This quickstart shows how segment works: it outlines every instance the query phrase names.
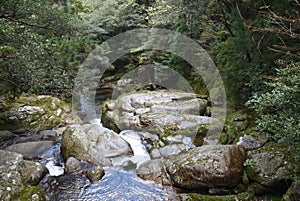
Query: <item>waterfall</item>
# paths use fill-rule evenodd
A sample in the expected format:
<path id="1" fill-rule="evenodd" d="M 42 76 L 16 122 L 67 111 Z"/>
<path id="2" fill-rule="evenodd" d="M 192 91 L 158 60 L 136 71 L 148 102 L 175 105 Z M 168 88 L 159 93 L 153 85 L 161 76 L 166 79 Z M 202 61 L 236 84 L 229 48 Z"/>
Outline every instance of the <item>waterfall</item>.
<path id="1" fill-rule="evenodd" d="M 143 163 L 151 159 L 150 156 L 145 147 L 142 143 L 140 136 L 134 131 L 128 130 L 124 130 L 119 134 L 122 139 L 129 143 L 132 149 L 133 153 L 134 156 L 129 159 L 138 166 L 137 167 L 137 168 Z"/>

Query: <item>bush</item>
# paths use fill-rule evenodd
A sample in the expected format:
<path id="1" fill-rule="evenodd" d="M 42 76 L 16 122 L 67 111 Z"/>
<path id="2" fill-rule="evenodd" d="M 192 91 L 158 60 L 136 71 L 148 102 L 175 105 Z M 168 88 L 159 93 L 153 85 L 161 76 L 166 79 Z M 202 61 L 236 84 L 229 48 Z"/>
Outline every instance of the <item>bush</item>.
<path id="1" fill-rule="evenodd" d="M 273 79 L 273 83 L 266 83 L 273 89 L 266 93 L 254 96 L 251 100 L 247 102 L 247 105 L 251 107 L 259 114 L 259 118 L 257 120 L 258 129 L 267 132 L 272 140 L 285 142 L 288 149 L 295 151 L 296 155 L 295 175 L 299 177 L 300 161 L 299 155 L 300 151 L 299 144 L 300 146 L 300 120 L 299 116 L 300 112 L 300 73 L 300 62 L 296 63 L 293 62 L 284 68 L 278 70 L 277 77 Z"/>

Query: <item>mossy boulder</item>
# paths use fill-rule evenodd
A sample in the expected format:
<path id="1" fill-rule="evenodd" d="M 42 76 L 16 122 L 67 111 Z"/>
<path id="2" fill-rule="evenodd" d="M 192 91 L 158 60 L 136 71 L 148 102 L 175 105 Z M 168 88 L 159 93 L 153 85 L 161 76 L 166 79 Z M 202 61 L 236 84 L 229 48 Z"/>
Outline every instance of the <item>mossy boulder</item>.
<path id="1" fill-rule="evenodd" d="M 88 179 L 92 182 L 95 182 L 101 180 L 104 175 L 105 175 L 105 171 L 104 170 L 101 166 L 96 166 L 98 167 L 95 167 L 87 172 L 86 175 Z"/>
<path id="2" fill-rule="evenodd" d="M 90 156 L 88 152 L 88 140 L 84 129 L 81 125 L 77 124 L 73 125 L 71 125 L 66 128 L 62 135 L 62 140 L 61 149 L 62 155 L 66 162 L 69 157 L 73 157 L 87 161 L 91 161 Z"/>
<path id="3" fill-rule="evenodd" d="M 247 174 L 250 181 L 258 184 L 261 188 L 254 187 L 253 189 L 256 194 L 264 194 L 264 193 L 284 191 L 292 181 L 293 175 L 290 170 L 294 161 L 294 154 L 287 151 L 283 146 L 278 144 L 274 142 L 269 142 L 262 147 L 253 150 L 247 151 L 247 159 L 245 163 L 246 169 Z"/>
<path id="4" fill-rule="evenodd" d="M 223 144 L 232 144 L 238 141 L 240 136 L 242 136 L 249 131 L 246 129 L 250 128 L 254 121 L 253 120 L 253 114 L 246 110 L 239 110 L 237 111 L 232 111 L 227 114 L 224 127 L 224 131 L 220 136 L 220 142 Z"/>
<path id="5" fill-rule="evenodd" d="M 240 193 L 242 194 L 233 195 L 215 196 L 208 195 L 194 194 L 184 194 L 179 197 L 181 197 L 181 201 L 253 201 L 254 199 L 253 195 L 250 193 Z"/>
<path id="6" fill-rule="evenodd" d="M 232 145 L 206 145 L 192 149 L 185 153 L 180 154 L 177 156 L 172 156 L 165 162 L 167 170 L 171 177 L 172 181 L 174 185 L 182 188 L 191 189 L 220 188 L 232 188 L 236 186 L 241 182 L 243 173 L 243 166 L 245 159 L 245 153 L 244 149 L 240 146 Z"/>
<path id="7" fill-rule="evenodd" d="M 46 168 L 40 164 L 36 162 L 24 160 L 22 155 L 17 153 L 3 150 L 0 150 L 0 200 L 6 201 L 15 200 L 21 195 L 23 190 L 24 190 L 32 185 L 37 185 L 41 179 L 42 179 L 46 172 Z"/>
<path id="8" fill-rule="evenodd" d="M 51 129 L 56 126 L 75 122 L 80 120 L 76 115 L 72 113 L 70 107 L 65 103 L 59 99 L 54 97 L 42 95 L 40 96 L 22 96 L 15 100 L 7 100 L 5 103 L 5 107 L 2 108 L 2 112 L 0 114 L 0 130 L 8 130 L 14 132 L 24 132 L 28 130 L 32 130 L 39 131 L 49 129 Z"/>
<path id="9" fill-rule="evenodd" d="M 45 194 L 46 193 L 39 188 L 41 187 L 33 186 L 28 188 L 27 188 L 20 193 L 20 197 L 16 200 L 19 201 L 45 201 L 47 200 Z"/>

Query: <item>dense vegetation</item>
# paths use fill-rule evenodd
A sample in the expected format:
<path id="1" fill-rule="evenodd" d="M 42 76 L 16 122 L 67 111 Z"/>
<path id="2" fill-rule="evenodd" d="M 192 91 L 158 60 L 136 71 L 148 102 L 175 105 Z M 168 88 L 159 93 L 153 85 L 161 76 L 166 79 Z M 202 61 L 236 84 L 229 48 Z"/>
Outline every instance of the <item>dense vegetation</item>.
<path id="1" fill-rule="evenodd" d="M 258 129 L 268 132 L 273 141 L 284 139 L 294 150 L 299 149 L 300 133 L 300 89 L 299 85 L 300 75 L 300 3 L 296 0 L 155 0 L 105 0 L 101 1 L 77 0 L 0 0 L 0 92 L 2 96 L 14 98 L 23 93 L 48 94 L 67 98 L 71 98 L 74 81 L 80 65 L 96 45 L 117 34 L 137 28 L 155 27 L 170 29 L 184 34 L 198 42 L 210 55 L 214 60 L 222 75 L 226 88 L 230 107 L 237 109 L 247 107 L 256 111 L 258 116 L 257 121 Z M 124 73 L 140 64 L 152 63 L 156 61 L 170 66 L 185 76 L 190 82 L 197 92 L 205 92 L 205 87 L 200 77 L 195 74 L 187 63 L 174 55 L 156 51 L 146 51 L 128 55 L 118 60 L 113 70 L 109 74 Z"/>

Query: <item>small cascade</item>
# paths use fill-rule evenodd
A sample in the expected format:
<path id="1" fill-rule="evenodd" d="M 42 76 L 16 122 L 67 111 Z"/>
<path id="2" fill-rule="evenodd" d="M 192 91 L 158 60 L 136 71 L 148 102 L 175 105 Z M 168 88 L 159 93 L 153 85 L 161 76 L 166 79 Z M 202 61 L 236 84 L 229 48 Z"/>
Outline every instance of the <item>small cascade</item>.
<path id="1" fill-rule="evenodd" d="M 50 149 L 43 153 L 40 157 L 41 159 L 38 161 L 42 164 L 47 168 L 49 172 L 49 176 L 59 176 L 64 174 L 64 165 L 62 157 L 60 153 L 60 143 L 58 143 Z"/>
<path id="2" fill-rule="evenodd" d="M 133 155 L 129 160 L 136 164 L 137 168 L 143 163 L 151 159 L 151 158 L 145 147 L 142 143 L 141 139 L 139 135 L 133 131 L 127 130 L 123 130 L 125 131 L 120 132 L 119 136 L 127 142 L 131 146 L 133 153 Z"/>

